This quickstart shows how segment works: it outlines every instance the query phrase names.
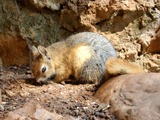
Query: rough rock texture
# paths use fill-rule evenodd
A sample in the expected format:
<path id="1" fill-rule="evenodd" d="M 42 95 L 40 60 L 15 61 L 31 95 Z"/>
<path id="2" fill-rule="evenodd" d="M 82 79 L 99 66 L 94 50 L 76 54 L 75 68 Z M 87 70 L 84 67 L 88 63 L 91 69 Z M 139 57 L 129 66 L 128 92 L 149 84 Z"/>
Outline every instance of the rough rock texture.
<path id="1" fill-rule="evenodd" d="M 148 8 L 152 8 L 156 6 L 158 6 L 158 2 L 156 2 L 153 0 L 146 1 L 138 0 L 139 1 L 134 0 L 132 1 L 126 0 L 120 1 L 122 0 L 106 0 L 108 1 L 100 0 L 88 0 L 84 1 L 78 0 L 74 0 L 72 1 L 68 0 L 66 4 L 63 6 L 66 6 L 62 9 L 61 20 L 63 21 L 62 24 L 65 28 L 66 24 L 71 27 L 68 29 L 73 31 L 75 28 L 84 27 L 88 30 L 93 31 L 99 31 L 99 29 L 103 28 L 106 30 L 104 31 L 115 32 L 120 31 L 124 29 L 128 24 L 132 22 L 136 19 L 142 16 L 146 13 L 149 13 Z M 77 17 L 71 19 L 68 17 L 72 15 L 77 16 Z M 66 12 L 63 18 L 63 12 L 68 10 L 73 12 Z M 105 27 L 98 25 L 105 23 L 106 23 Z M 77 21 L 77 25 L 76 23 L 75 25 L 69 24 L 74 22 Z M 67 21 L 70 19 L 70 21 L 70 22 Z M 66 27 L 67 29 L 69 28 L 67 27 Z"/>
<path id="2" fill-rule="evenodd" d="M 159 89 L 160 83 L 160 74 L 156 73 L 145 73 L 143 74 L 139 74 L 123 75 L 116 77 L 113 78 L 108 81 L 99 88 L 95 95 L 102 102 L 104 102 L 110 104 L 110 108 L 112 112 L 114 112 L 120 120 L 159 120 L 160 118 L 160 108 L 159 110 L 160 103 L 159 99 L 160 95 L 160 87 Z"/>
<path id="3" fill-rule="evenodd" d="M 151 53 L 160 52 L 160 27 L 157 31 L 157 32 L 153 38 L 151 39 L 150 44 L 148 47 L 147 52 L 153 52 Z"/>
<path id="4" fill-rule="evenodd" d="M 24 48 L 26 44 L 22 45 L 17 39 L 21 38 L 22 40 L 23 38 L 23 42 L 26 42 L 26 40 L 29 40 L 36 44 L 41 44 L 45 46 L 62 39 L 67 36 L 68 36 L 69 32 L 62 28 L 59 23 L 59 14 L 50 10 L 50 9 L 39 10 L 28 1 L 18 0 L 9 0 L 5 1 L 0 1 L 0 32 L 1 36 L 13 36 L 13 39 L 3 39 L 4 37 L 0 38 L 0 44 L 1 48 L 0 49 L 0 53 L 1 53 L 3 52 L 4 53 L 0 55 L 1 60 L 4 66 L 11 65 L 15 65 L 14 64 L 18 65 L 22 63 L 26 64 L 26 58 L 24 61 L 23 56 L 25 59 L 27 55 L 28 57 L 28 53 L 22 53 L 25 55 L 21 56 L 21 60 L 19 59 L 19 55 L 15 52 L 11 53 L 15 55 L 12 55 L 6 52 L 6 51 L 10 51 L 12 50 L 13 46 L 15 49 L 19 49 L 19 51 L 28 51 L 27 48 L 24 50 L 19 47 L 20 45 L 23 49 Z M 8 59 L 14 59 L 14 62 L 4 62 Z M 10 58 L 6 57 L 4 60 L 4 54 L 6 54 L 13 58 Z M 4 41 L 8 43 L 10 44 L 3 45 Z M 15 45 L 16 44 L 20 44 L 18 46 L 14 46 L 13 45 L 13 41 Z M 18 55 L 18 59 L 16 59 L 16 55 Z M 12 46 L 11 48 L 5 46 Z M 6 50 L 5 52 L 4 49 Z"/>
<path id="5" fill-rule="evenodd" d="M 22 38 L 26 43 L 26 39 L 27 40 L 36 45 L 40 44 L 46 46 L 57 41 L 64 39 L 68 36 L 74 32 L 85 31 L 91 31 L 100 33 L 108 37 L 115 47 L 120 58 L 126 59 L 130 61 L 135 62 L 139 64 L 150 71 L 159 72 L 159 61 L 152 59 L 152 55 L 146 53 L 147 49 L 151 42 L 152 38 L 155 34 L 160 25 L 160 0 L 151 0 L 147 1 L 139 0 L 106 0 L 108 1 L 100 0 L 45 0 L 41 1 L 35 0 L 30 0 L 26 1 L 20 0 L 8 0 L 6 1 L 0 1 L 0 30 L 2 37 L 4 33 L 7 37 L 9 33 L 15 39 L 14 43 L 18 44 L 16 39 Z M 0 65 L 6 66 L 16 64 L 26 64 L 26 54 L 17 58 L 11 54 L 5 53 L 4 50 L 10 51 L 9 48 L 5 48 L 5 46 L 0 42 L 0 46 L 4 49 L 2 50 L 0 48 L 0 53 L 4 52 L 0 54 Z M 15 58 L 3 58 L 4 54 L 8 54 L 8 56 L 11 56 Z M 14 59 L 14 62 L 9 62 L 11 61 L 7 59 Z M 7 43 L 12 43 L 9 39 Z M 156 58 L 158 58 L 158 54 L 155 54 Z M 4 40 L 0 38 L 0 41 Z M 28 51 L 27 47 L 25 51 Z M 19 58 L 25 58 L 20 60 Z M 19 47 L 14 49 L 19 49 Z"/>
<path id="6" fill-rule="evenodd" d="M 45 0 L 41 1 L 37 0 L 31 0 L 29 1 L 33 4 L 38 8 L 45 8 L 45 7 L 50 9 L 53 10 L 60 10 L 60 5 L 64 3 L 66 1 L 64 0 Z"/>

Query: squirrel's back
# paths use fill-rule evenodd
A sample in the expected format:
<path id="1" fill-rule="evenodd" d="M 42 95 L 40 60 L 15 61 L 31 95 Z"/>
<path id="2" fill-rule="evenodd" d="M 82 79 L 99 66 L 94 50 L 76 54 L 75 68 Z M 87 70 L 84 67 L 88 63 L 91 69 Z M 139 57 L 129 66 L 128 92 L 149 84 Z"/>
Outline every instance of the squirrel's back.
<path id="1" fill-rule="evenodd" d="M 100 34 L 95 33 L 91 32 L 83 32 L 76 34 L 72 35 L 66 39 L 66 44 L 69 46 L 74 46 L 81 43 L 85 43 L 90 46 L 91 46 L 91 47 L 97 54 L 102 55 L 101 57 L 105 56 L 104 57 L 105 61 L 107 56 L 108 59 L 111 56 L 116 56 L 116 54 L 115 50 L 113 46 L 107 38 Z"/>
<path id="2" fill-rule="evenodd" d="M 106 68 L 105 63 L 108 59 L 108 58 L 116 56 L 116 53 L 114 48 L 107 38 L 102 35 L 96 33 L 90 32 L 83 32 L 71 36 L 67 38 L 66 43 L 66 45 L 72 49 L 76 46 L 76 49 L 74 49 L 75 54 L 71 57 L 75 60 L 73 60 L 74 73 L 77 80 L 80 80 L 80 82 L 85 82 L 94 83 L 99 82 L 105 77 L 106 73 Z M 81 62 L 80 66 L 77 65 Z M 82 58 L 83 56 L 83 60 Z M 90 56 L 92 57 L 89 57 Z"/>

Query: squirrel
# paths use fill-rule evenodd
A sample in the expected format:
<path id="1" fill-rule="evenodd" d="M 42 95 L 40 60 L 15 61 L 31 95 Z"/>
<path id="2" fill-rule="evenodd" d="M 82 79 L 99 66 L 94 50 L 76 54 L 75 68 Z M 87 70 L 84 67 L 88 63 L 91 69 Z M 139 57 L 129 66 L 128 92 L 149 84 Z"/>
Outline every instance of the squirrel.
<path id="1" fill-rule="evenodd" d="M 100 34 L 92 32 L 82 32 L 70 36 L 65 40 L 55 43 L 47 47 L 39 46 L 36 49 L 35 45 L 30 47 L 32 54 L 32 56 L 31 67 L 33 75 L 36 79 L 36 82 L 40 82 L 44 83 L 50 80 L 54 81 L 55 82 L 60 82 L 69 80 L 69 78 L 74 78 L 70 81 L 74 82 L 83 83 L 93 83 L 97 84 L 108 78 L 111 75 L 134 73 L 144 72 L 144 70 L 139 66 L 117 58 L 117 55 L 115 50 L 113 46 L 109 41 L 107 38 Z"/>

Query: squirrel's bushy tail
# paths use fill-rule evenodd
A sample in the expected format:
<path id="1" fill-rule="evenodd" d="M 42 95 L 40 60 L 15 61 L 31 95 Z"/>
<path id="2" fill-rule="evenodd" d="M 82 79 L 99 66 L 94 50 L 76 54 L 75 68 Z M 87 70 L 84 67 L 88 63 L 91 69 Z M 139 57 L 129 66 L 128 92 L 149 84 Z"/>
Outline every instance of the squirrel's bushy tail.
<path id="1" fill-rule="evenodd" d="M 112 57 L 108 59 L 106 63 L 106 70 L 109 75 L 115 75 L 126 74 L 137 73 L 141 73 L 145 72 L 142 67 L 137 65 L 133 63 L 131 63 L 125 60 L 120 59 L 115 57 Z"/>

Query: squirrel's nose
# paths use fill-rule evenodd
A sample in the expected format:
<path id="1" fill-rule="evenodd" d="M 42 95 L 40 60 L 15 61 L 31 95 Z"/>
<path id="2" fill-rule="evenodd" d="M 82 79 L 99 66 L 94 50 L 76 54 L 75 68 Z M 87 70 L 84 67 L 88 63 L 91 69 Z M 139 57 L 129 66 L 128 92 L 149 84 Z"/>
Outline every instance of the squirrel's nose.
<path id="1" fill-rule="evenodd" d="M 42 80 L 39 78 L 40 79 L 36 79 L 37 84 L 38 83 L 41 83 Z"/>
<path id="2" fill-rule="evenodd" d="M 53 74 L 49 77 L 49 80 L 53 80 L 55 78 L 56 74 L 55 73 Z"/>

